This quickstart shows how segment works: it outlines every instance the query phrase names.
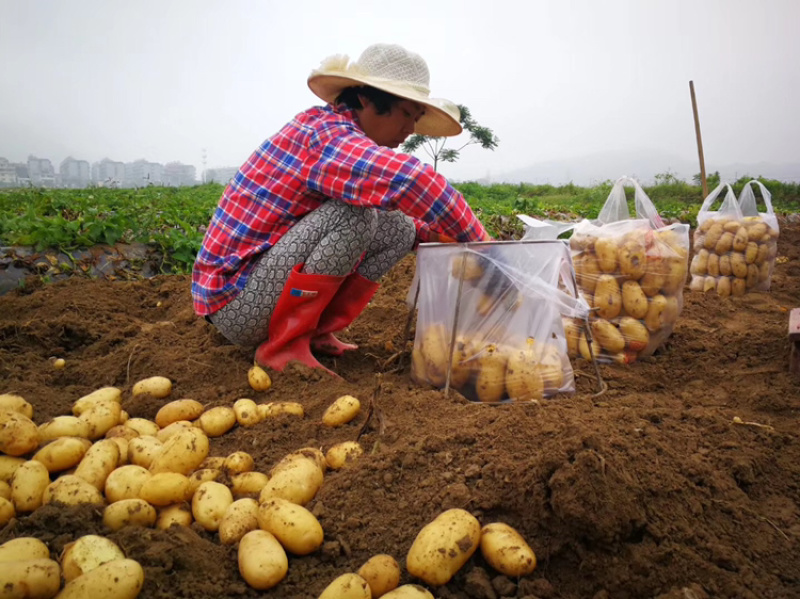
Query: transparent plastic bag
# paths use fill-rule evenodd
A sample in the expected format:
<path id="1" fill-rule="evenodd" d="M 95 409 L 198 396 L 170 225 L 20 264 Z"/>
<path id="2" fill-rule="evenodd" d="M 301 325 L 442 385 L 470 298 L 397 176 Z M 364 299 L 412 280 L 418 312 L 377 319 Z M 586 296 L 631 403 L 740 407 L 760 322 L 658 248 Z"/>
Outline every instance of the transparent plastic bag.
<path id="1" fill-rule="evenodd" d="M 548 219 L 541 220 L 527 215 L 518 215 L 518 217 L 525 225 L 522 240 L 554 240 L 564 233 L 573 230 L 576 224 Z"/>
<path id="2" fill-rule="evenodd" d="M 578 223 L 570 240 L 570 246 L 579 289 L 592 308 L 591 325 L 591 347 L 586 335 L 579 331 L 574 323 L 569 326 L 578 336 L 577 348 L 571 349 L 571 357 L 581 356 L 585 359 L 630 364 L 640 357 L 652 355 L 672 333 L 683 306 L 683 291 L 688 269 L 689 243 L 689 226 L 684 224 L 664 225 L 653 203 L 635 180 L 623 176 L 615 184 L 598 218 L 593 221 L 585 220 Z M 635 186 L 637 218 L 630 218 L 623 187 L 626 183 Z"/>
<path id="3" fill-rule="evenodd" d="M 779 236 L 779 225 L 771 201 L 771 194 L 765 186 L 758 180 L 750 180 L 743 188 L 739 198 L 739 203 L 743 217 L 743 223 L 748 233 L 748 243 L 758 243 L 758 248 L 754 263 L 759 269 L 758 281 L 752 288 L 756 291 L 769 291 L 771 283 L 771 278 L 777 254 L 777 243 Z M 755 195 L 751 187 L 754 182 L 759 187 L 765 206 L 765 212 L 759 212 Z"/>
<path id="4" fill-rule="evenodd" d="M 416 335 L 412 356 L 412 377 L 416 382 L 441 388 L 452 387 L 472 401 L 487 403 L 536 400 L 556 394 L 575 392 L 574 377 L 568 355 L 562 317 L 583 318 L 588 314 L 588 307 L 578 295 L 568 249 L 562 241 L 517 241 L 464 244 L 420 244 L 417 257 L 419 288 Z M 569 277 L 573 293 L 569 294 L 558 288 L 560 277 Z"/>

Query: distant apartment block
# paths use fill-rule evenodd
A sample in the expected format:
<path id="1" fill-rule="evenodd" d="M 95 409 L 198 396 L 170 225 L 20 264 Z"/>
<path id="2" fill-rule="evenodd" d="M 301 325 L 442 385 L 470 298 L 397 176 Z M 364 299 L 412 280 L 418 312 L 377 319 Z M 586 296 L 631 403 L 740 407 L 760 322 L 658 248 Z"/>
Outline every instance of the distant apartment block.
<path id="1" fill-rule="evenodd" d="M 17 178 L 16 165 L 7 160 L 6 158 L 0 157 L 0 186 L 13 186 L 17 184 Z"/>
<path id="2" fill-rule="evenodd" d="M 41 159 L 31 155 L 28 158 L 27 163 L 28 173 L 31 184 L 42 187 L 55 187 L 57 182 L 55 172 L 50 159 Z"/>
<path id="3" fill-rule="evenodd" d="M 125 181 L 125 163 L 111 160 L 105 157 L 102 161 L 96 162 L 92 165 L 92 181 L 99 186 L 112 187 L 118 187 L 123 185 Z"/>
<path id="4" fill-rule="evenodd" d="M 238 171 L 238 167 L 220 167 L 206 170 L 205 179 L 206 182 L 213 182 L 220 183 L 226 186 L 230 180 L 234 177 Z"/>
<path id="5" fill-rule="evenodd" d="M 125 176 L 124 187 L 145 187 L 151 185 L 159 186 L 164 184 L 164 166 L 159 163 L 148 162 L 142 158 L 131 163 L 125 163 Z"/>
<path id="6" fill-rule="evenodd" d="M 83 188 L 89 186 L 91 182 L 91 175 L 89 161 L 81 160 L 77 160 L 69 156 L 61 162 L 59 169 L 62 187 L 71 188 Z"/>
<path id="7" fill-rule="evenodd" d="M 163 176 L 163 184 L 169 186 L 191 186 L 197 184 L 196 177 L 196 170 L 194 166 L 190 165 L 185 165 L 179 162 L 171 162 L 164 165 Z"/>

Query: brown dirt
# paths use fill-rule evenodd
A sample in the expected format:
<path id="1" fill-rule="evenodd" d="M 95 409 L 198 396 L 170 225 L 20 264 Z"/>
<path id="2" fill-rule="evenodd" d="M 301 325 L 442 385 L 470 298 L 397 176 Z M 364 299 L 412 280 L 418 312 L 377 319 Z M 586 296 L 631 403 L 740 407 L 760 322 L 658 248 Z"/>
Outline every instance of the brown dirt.
<path id="1" fill-rule="evenodd" d="M 247 587 L 236 569 L 236 549 L 220 545 L 216 535 L 195 527 L 164 531 L 131 528 L 109 535 L 146 568 L 146 582 L 140 597 L 257 597 L 314 598 L 336 575 L 355 570 L 374 553 L 390 553 L 401 563 L 419 529 L 447 507 L 463 507 L 485 523 L 500 520 L 517 527 L 537 553 L 540 565 L 532 575 L 519 580 L 498 576 L 477 553 L 447 585 L 431 590 L 439 598 L 612 598 L 800 597 L 800 383 L 788 372 L 787 310 L 800 305 L 800 227 L 783 223 L 772 292 L 727 299 L 686 292 L 684 310 L 667 345 L 657 355 L 630 366 L 601 366 L 609 390 L 598 398 L 591 365 L 578 361 L 577 393 L 535 405 L 479 405 L 412 384 L 407 370 L 385 374 L 375 404 L 384 415 L 385 433 L 372 420 L 361 440 L 368 453 L 347 470 L 329 473 L 311 508 L 325 529 L 323 549 L 305 557 L 290 557 L 289 576 L 272 591 L 257 592 Z M 0 298 L 0 392 L 20 393 L 34 405 L 38 423 L 67 412 L 76 398 L 104 385 L 123 388 L 131 416 L 153 416 L 160 402 L 129 400 L 132 383 L 147 376 L 165 375 L 174 381 L 173 398 L 192 397 L 212 407 L 249 396 L 258 401 L 299 400 L 308 414 L 302 421 L 290 417 L 231 432 L 212 441 L 213 456 L 246 449 L 264 472 L 284 454 L 304 446 L 328 447 L 335 442 L 355 439 L 367 415 L 337 430 L 321 426 L 321 413 L 337 395 L 348 393 L 370 402 L 383 362 L 399 348 L 407 315 L 404 300 L 415 266 L 411 255 L 391 272 L 374 301 L 344 337 L 362 345 L 358 352 L 328 364 L 344 377 L 339 381 L 298 366 L 274 375 L 274 388 L 261 394 L 251 390 L 245 377 L 253 355 L 230 345 L 191 312 L 188 277 L 169 276 L 138 282 L 109 282 L 75 279 Z M 44 508 L 13 521 L 0 532 L 0 541 L 31 534 L 48 542 L 54 556 L 71 540 L 86 533 L 105 533 L 98 508 Z M 66 358 L 65 370 L 52 369 L 50 356 Z M 732 423 L 735 416 L 773 428 Z"/>

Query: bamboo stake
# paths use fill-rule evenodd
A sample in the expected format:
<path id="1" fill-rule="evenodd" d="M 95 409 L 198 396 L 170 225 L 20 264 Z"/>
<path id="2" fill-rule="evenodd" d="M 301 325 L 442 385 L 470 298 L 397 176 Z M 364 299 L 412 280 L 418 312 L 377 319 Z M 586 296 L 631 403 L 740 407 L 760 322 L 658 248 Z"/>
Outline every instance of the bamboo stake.
<path id="1" fill-rule="evenodd" d="M 697 105 L 693 81 L 690 80 L 689 84 L 690 88 L 691 97 L 694 120 L 699 158 L 701 179 L 704 198 L 708 196 L 708 188 L 705 169 L 703 148 Z"/>

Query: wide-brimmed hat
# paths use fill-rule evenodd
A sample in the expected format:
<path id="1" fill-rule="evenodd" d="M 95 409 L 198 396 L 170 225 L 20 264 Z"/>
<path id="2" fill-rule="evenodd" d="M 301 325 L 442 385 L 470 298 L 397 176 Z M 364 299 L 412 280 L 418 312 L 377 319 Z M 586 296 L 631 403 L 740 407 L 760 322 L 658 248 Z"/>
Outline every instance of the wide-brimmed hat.
<path id="1" fill-rule="evenodd" d="M 425 105 L 425 113 L 416 124 L 415 132 L 422 135 L 438 137 L 457 135 L 462 132 L 459 107 L 448 100 L 430 97 L 429 81 L 430 77 L 427 65 L 422 57 L 398 45 L 386 44 L 374 44 L 365 50 L 356 62 L 351 62 L 346 55 L 335 55 L 327 58 L 309 75 L 308 84 L 312 92 L 326 102 L 332 103 L 345 88 L 362 85 L 370 86 L 400 97 Z"/>

